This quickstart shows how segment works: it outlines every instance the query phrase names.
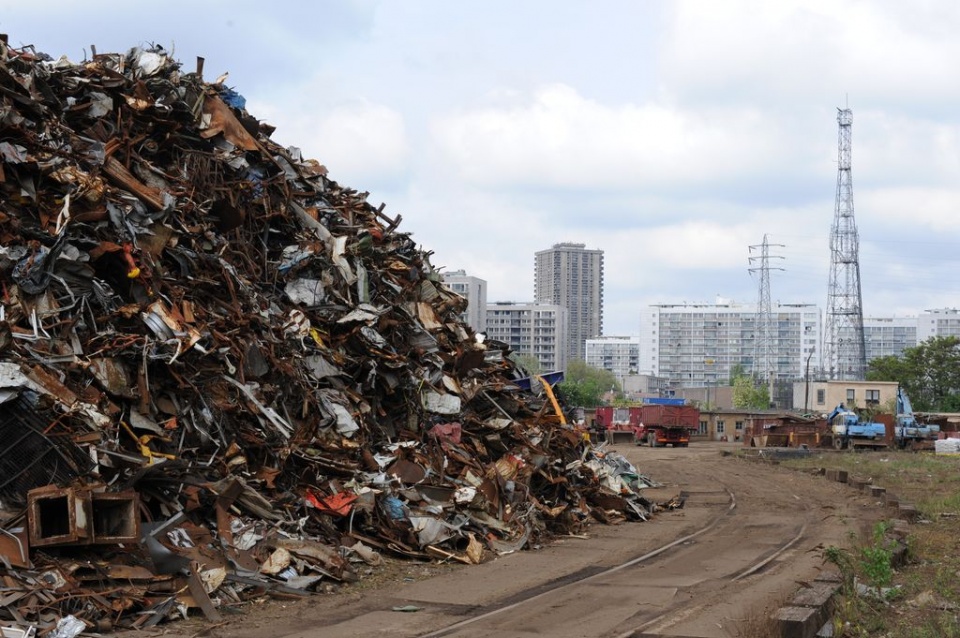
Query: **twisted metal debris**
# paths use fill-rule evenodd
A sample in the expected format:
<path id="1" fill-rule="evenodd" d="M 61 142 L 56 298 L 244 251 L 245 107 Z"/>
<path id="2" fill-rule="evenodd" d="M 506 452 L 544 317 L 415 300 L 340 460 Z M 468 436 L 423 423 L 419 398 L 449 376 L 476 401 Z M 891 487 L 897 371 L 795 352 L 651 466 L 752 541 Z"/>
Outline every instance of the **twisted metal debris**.
<path id="1" fill-rule="evenodd" d="M 270 140 L 272 127 L 248 114 L 241 96 L 221 83 L 204 82 L 201 67 L 188 73 L 160 47 L 99 55 L 78 64 L 0 44 L 0 373 L 0 504 L 2 508 L 0 617 L 23 627 L 50 629 L 72 617 L 89 629 L 150 626 L 196 607 L 213 620 L 221 607 L 267 593 L 308 595 L 322 582 L 354 580 L 358 561 L 378 565 L 382 553 L 473 562 L 538 544 L 551 534 L 575 531 L 588 520 L 646 519 L 655 507 L 639 495 L 649 482 L 620 456 L 595 449 L 538 394 L 520 390 L 506 344 L 486 342 L 457 318 L 466 301 L 443 287 L 428 257 L 390 216 L 360 193 L 331 181 L 324 166 Z"/>

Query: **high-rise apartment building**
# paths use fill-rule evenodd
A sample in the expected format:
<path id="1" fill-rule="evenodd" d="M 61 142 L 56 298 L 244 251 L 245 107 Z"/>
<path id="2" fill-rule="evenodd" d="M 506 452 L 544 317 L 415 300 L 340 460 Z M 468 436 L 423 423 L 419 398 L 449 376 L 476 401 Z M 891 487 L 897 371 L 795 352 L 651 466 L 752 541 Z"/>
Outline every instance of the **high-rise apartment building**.
<path id="1" fill-rule="evenodd" d="M 960 310 L 946 308 L 925 311 L 914 317 L 864 317 L 863 322 L 866 350 L 866 357 L 868 364 L 873 359 L 885 356 L 901 356 L 906 349 L 915 347 L 921 343 L 934 337 L 954 336 L 960 338 Z M 843 332 L 840 336 L 845 336 L 850 333 Z"/>
<path id="2" fill-rule="evenodd" d="M 585 244 L 573 243 L 557 243 L 552 248 L 535 253 L 535 298 L 537 302 L 556 304 L 568 309 L 568 328 L 566 354 L 567 360 L 584 359 L 586 339 L 602 335 L 603 324 L 603 250 L 585 248 Z"/>
<path id="3" fill-rule="evenodd" d="M 507 343 L 516 354 L 535 356 L 544 372 L 555 371 L 566 369 L 567 310 L 556 304 L 539 303 L 497 302 L 488 304 L 486 322 L 486 337 Z"/>
<path id="4" fill-rule="evenodd" d="M 957 309 L 945 308 L 924 311 L 915 317 L 873 318 L 864 317 L 864 329 L 868 364 L 871 359 L 883 356 L 901 356 L 906 349 L 914 347 L 934 337 L 944 337 L 951 336 L 960 338 L 960 313 Z"/>
<path id="5" fill-rule="evenodd" d="M 739 366 L 748 373 L 752 368 L 755 340 L 756 306 L 725 302 L 713 304 L 661 304 L 648 306 L 641 316 L 640 357 L 640 372 L 660 377 L 670 387 L 701 387 L 726 383 L 735 367 Z M 772 308 L 771 319 L 772 358 L 777 379 L 797 379 L 814 374 L 820 368 L 819 345 L 821 341 L 821 312 L 814 304 L 777 304 Z"/>
<path id="6" fill-rule="evenodd" d="M 920 314 L 917 320 L 917 342 L 922 342 L 934 337 L 943 337 L 952 336 L 960 338 L 960 312 L 956 309 L 945 308 L 928 310 Z"/>
<path id="7" fill-rule="evenodd" d="M 592 367 L 611 371 L 622 385 L 625 377 L 639 374 L 640 344 L 640 337 L 632 336 L 608 336 L 587 339 L 585 345 L 585 362 Z"/>
<path id="8" fill-rule="evenodd" d="M 484 332 L 486 328 L 487 284 L 485 280 L 469 275 L 462 269 L 441 274 L 444 284 L 454 292 L 467 299 L 468 303 L 467 307 L 460 318 L 477 332 Z"/>
<path id="9" fill-rule="evenodd" d="M 906 348 L 915 347 L 918 342 L 918 317 L 863 317 L 863 326 L 867 363 L 876 358 L 886 356 L 900 356 Z"/>

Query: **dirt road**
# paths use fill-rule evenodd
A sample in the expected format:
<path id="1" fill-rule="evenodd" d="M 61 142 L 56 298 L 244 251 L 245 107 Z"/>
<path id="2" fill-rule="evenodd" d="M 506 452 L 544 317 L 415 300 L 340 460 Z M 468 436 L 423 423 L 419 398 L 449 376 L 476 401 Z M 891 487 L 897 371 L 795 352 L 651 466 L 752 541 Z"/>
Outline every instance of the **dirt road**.
<path id="1" fill-rule="evenodd" d="M 372 590 L 315 597 L 303 602 L 267 605 L 249 611 L 243 619 L 209 631 L 211 636 L 311 638 L 374 636 L 527 637 L 740 636 L 751 619 L 767 614 L 821 568 L 821 546 L 849 543 L 849 531 L 861 532 L 882 514 L 881 507 L 843 485 L 775 466 L 744 461 L 720 453 L 733 445 L 695 443 L 690 448 L 650 448 L 625 445 L 617 446 L 641 471 L 664 484 L 657 497 L 681 491 L 687 498 L 684 509 L 660 513 L 651 522 L 589 527 L 587 539 L 563 538 L 543 549 L 504 556 L 478 566 L 455 568 L 425 580 L 399 579 Z M 193 635 L 200 625 L 176 627 L 176 634 Z"/>

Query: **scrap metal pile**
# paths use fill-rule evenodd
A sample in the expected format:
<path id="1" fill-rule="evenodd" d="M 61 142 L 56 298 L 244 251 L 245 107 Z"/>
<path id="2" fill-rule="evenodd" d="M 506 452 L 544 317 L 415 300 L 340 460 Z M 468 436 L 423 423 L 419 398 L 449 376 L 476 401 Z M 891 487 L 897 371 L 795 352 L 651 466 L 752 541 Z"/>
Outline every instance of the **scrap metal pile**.
<path id="1" fill-rule="evenodd" d="M 546 394 L 521 390 L 505 344 L 485 342 L 457 318 L 466 301 L 443 287 L 425 252 L 365 195 L 332 182 L 323 166 L 271 141 L 272 128 L 248 114 L 241 96 L 220 82 L 204 82 L 201 65 L 187 73 L 160 48 L 99 55 L 78 64 L 7 46 L 0 42 L 0 540 L 0 619 L 66 636 L 85 629 L 150 626 L 196 607 L 213 620 L 221 608 L 266 595 L 305 595 L 324 583 L 354 580 L 360 563 L 377 565 L 383 554 L 472 562 L 537 544 L 552 534 L 573 532 L 589 520 L 644 520 L 656 507 L 640 495 L 649 482 L 621 456 L 593 448 L 554 409 Z"/>

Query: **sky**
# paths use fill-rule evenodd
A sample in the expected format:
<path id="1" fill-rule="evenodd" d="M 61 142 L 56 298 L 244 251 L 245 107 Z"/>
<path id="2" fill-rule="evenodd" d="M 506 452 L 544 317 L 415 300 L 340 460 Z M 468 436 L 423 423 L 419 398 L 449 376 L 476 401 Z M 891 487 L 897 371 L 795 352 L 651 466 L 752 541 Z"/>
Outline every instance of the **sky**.
<path id="1" fill-rule="evenodd" d="M 273 139 L 325 164 L 336 182 L 370 194 L 369 201 L 395 217 L 442 271 L 463 270 L 488 282 L 488 301 L 532 301 L 535 252 L 561 242 L 577 242 L 605 251 L 604 334 L 637 335 L 641 310 L 650 303 L 714 303 L 719 297 L 753 305 L 758 300 L 758 275 L 749 271 L 750 246 L 770 242 L 772 301 L 826 305 L 830 259 L 829 236 L 835 208 L 838 146 L 837 107 L 853 109 L 852 177 L 865 316 L 911 316 L 928 309 L 960 307 L 960 89 L 956 74 L 960 53 L 960 3 L 950 0 L 803 1 L 483 0 L 224 1 L 143 3 L 98 0 L 0 1 L 0 29 L 11 43 L 79 62 L 96 52 L 124 52 L 134 46 L 161 45 L 192 71 L 200 55 L 208 81 L 229 72 L 225 83 L 245 96 L 250 114 L 277 127 Z"/>

